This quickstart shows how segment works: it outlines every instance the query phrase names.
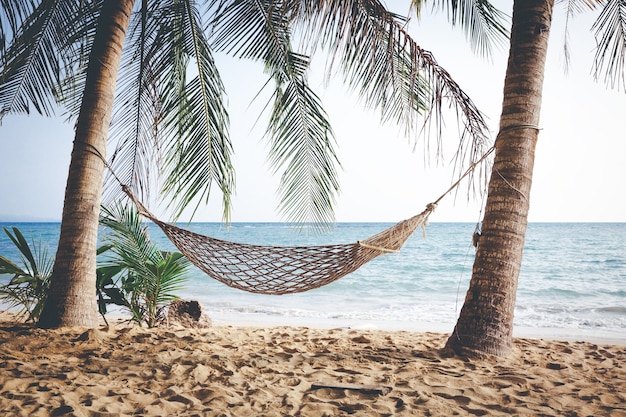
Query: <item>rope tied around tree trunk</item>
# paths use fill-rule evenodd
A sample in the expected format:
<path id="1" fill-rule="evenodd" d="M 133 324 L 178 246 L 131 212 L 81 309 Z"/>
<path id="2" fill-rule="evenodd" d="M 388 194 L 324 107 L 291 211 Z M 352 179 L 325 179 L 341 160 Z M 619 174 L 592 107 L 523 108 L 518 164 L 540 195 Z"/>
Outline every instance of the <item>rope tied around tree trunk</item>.
<path id="1" fill-rule="evenodd" d="M 501 129 L 496 138 L 496 140 L 503 133 L 507 131 L 519 129 L 534 129 L 538 131 L 542 130 L 541 128 L 535 125 L 529 124 L 516 124 L 510 125 L 505 127 Z M 503 181 L 512 189 L 522 196 L 528 203 L 529 197 L 524 193 L 513 185 L 508 179 L 504 177 L 498 169 L 494 167 L 494 170 Z"/>

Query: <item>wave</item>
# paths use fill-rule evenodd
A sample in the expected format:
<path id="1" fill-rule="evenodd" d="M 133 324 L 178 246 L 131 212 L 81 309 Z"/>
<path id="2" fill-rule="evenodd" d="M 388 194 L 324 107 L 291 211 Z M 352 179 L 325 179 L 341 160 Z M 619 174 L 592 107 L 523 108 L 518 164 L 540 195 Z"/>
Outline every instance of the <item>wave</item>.
<path id="1" fill-rule="evenodd" d="M 601 313 L 617 314 L 626 315 L 626 307 L 620 306 L 609 306 L 605 307 L 602 307 L 594 309 L 593 310 L 593 311 Z"/>

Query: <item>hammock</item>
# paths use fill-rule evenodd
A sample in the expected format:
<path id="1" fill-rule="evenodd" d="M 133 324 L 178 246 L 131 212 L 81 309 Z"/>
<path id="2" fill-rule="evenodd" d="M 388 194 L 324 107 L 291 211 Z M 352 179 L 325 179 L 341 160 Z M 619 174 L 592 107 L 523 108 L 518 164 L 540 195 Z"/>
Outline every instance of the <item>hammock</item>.
<path id="1" fill-rule="evenodd" d="M 100 157 L 111 171 L 124 191 L 138 208 L 139 213 L 159 226 L 180 252 L 207 275 L 231 287 L 253 293 L 278 295 L 303 292 L 329 284 L 356 270 L 364 264 L 385 253 L 398 252 L 407 240 L 417 228 L 426 226 L 428 218 L 440 200 L 451 191 L 483 160 L 496 148 L 491 147 L 478 161 L 474 162 L 456 182 L 434 202 L 429 204 L 423 212 L 366 239 L 355 243 L 320 246 L 265 246 L 236 243 L 201 235 L 159 220 L 146 209 L 134 196 L 130 188 L 122 183 L 102 156 Z M 537 127 L 526 125 L 519 125 L 512 128 Z"/>
<path id="2" fill-rule="evenodd" d="M 341 278 L 382 254 L 398 252 L 417 227 L 425 226 L 429 215 L 436 207 L 432 203 L 421 213 L 409 219 L 402 221 L 375 235 L 356 243 L 319 246 L 266 246 L 235 243 L 202 235 L 159 220 L 149 212 L 129 194 L 140 209 L 139 213 L 148 218 L 158 226 L 180 251 L 186 257 L 197 267 L 211 277 L 231 287 L 253 293 L 278 295 L 303 292 L 329 284 Z"/>

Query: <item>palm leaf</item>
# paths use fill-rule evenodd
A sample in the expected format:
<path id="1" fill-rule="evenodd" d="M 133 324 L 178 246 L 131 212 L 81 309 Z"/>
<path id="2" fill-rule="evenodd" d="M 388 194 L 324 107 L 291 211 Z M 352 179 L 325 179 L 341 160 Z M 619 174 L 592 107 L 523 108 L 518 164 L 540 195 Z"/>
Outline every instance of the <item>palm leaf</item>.
<path id="1" fill-rule="evenodd" d="M 58 42 L 54 28 L 54 22 L 59 7 L 48 7 L 41 3 L 24 22 L 4 54 L 3 65 L 0 75 L 0 117 L 7 112 L 30 113 L 32 105 L 39 114 L 51 115 L 54 104 L 51 86 L 59 84 L 61 66 L 55 46 Z"/>
<path id="2" fill-rule="evenodd" d="M 231 161 L 232 148 L 227 131 L 228 119 L 224 104 L 224 89 L 205 35 L 202 29 L 198 12 L 189 1 L 161 1 L 145 2 L 133 20 L 129 35 L 134 50 L 125 52 L 120 78 L 112 135 L 116 145 L 111 164 L 118 180 L 128 186 L 144 201 L 149 197 L 147 191 L 154 182 L 150 172 L 162 172 L 164 176 L 163 191 L 165 197 L 169 197 L 176 217 L 193 201 L 197 205 L 207 200 L 212 182 L 217 182 L 223 195 L 224 219 L 230 217 L 230 199 L 234 191 L 234 173 Z M 107 186 L 108 195 L 106 202 L 119 198 L 121 188 L 109 179 Z M 188 75 L 193 63 L 198 74 L 188 82 Z"/>
<path id="3" fill-rule="evenodd" d="M 286 166 L 281 178 L 279 191 L 280 197 L 280 210 L 288 216 L 289 221 L 301 224 L 313 221 L 317 223 L 326 224 L 334 223 L 333 209 L 335 196 L 339 189 L 335 164 L 340 165 L 335 152 L 331 128 L 318 98 L 308 87 L 302 79 L 294 78 L 282 90 L 281 85 L 276 89 L 273 109 L 268 130 L 271 142 L 270 160 L 276 172 L 280 167 Z"/>
<path id="4" fill-rule="evenodd" d="M 40 274 L 39 273 L 37 262 L 35 259 L 35 257 L 21 231 L 17 227 L 13 227 L 13 234 L 5 227 L 3 227 L 4 231 L 9 238 L 20 252 L 24 266 L 27 268 L 26 271 L 28 275 L 36 276 Z"/>
<path id="5" fill-rule="evenodd" d="M 500 47 L 504 46 L 504 41 L 508 40 L 508 25 L 504 25 L 508 17 L 492 5 L 490 1 L 484 0 L 436 0 L 432 2 L 434 8 L 439 8 L 446 11 L 450 22 L 454 26 L 458 24 L 464 29 L 470 41 L 471 47 L 480 54 L 490 56 L 494 45 Z M 419 17 L 423 2 L 420 0 L 412 0 L 412 5 Z"/>
<path id="6" fill-rule="evenodd" d="M 148 281 L 147 293 L 153 296 L 156 305 L 164 305 L 178 298 L 174 293 L 182 288 L 185 281 L 188 268 L 191 264 L 180 252 L 173 252 L 171 253 L 162 253 L 162 259 L 155 265 L 153 265 L 153 279 Z"/>
<path id="7" fill-rule="evenodd" d="M 208 201 L 212 182 L 217 183 L 222 194 L 223 217 L 226 222 L 230 220 L 230 201 L 234 192 L 235 176 L 231 158 L 233 150 L 228 133 L 228 116 L 225 108 L 224 88 L 207 39 L 204 33 L 198 12 L 185 2 L 185 7 L 175 14 L 170 23 L 175 26 L 173 30 L 164 31 L 169 35 L 169 46 L 160 50 L 161 54 L 157 59 L 164 68 L 170 67 L 172 62 L 181 62 L 175 58 L 182 50 L 186 56 L 192 58 L 196 66 L 196 75 L 191 81 L 187 82 L 185 65 L 180 64 L 176 65 L 177 71 L 168 71 L 166 80 L 163 107 L 165 117 L 163 123 L 164 131 L 168 138 L 166 148 L 164 193 L 175 198 L 169 206 L 174 209 L 177 216 L 191 203 L 195 201 L 194 214 L 200 203 Z"/>
<path id="8" fill-rule="evenodd" d="M 286 13 L 283 1 L 269 0 L 240 0 L 238 1 L 221 1 L 211 23 L 214 32 L 212 38 L 214 47 L 236 57 L 264 62 L 276 68 L 287 68 L 288 57 L 290 16 Z"/>
<path id="9" fill-rule="evenodd" d="M 27 320 L 36 321 L 40 315 L 46 298 L 53 265 L 53 258 L 48 255 L 47 247 L 40 242 L 38 246 L 32 241 L 33 248 L 31 248 L 21 232 L 17 227 L 12 227 L 13 234 L 8 228 L 2 228 L 19 251 L 24 268 L 20 267 L 6 258 L 0 256 L 0 274 L 8 274 L 13 276 L 9 283 L 0 285 L 0 299 L 11 307 L 20 307 L 18 315 L 27 315 Z"/>
<path id="10" fill-rule="evenodd" d="M 309 56 L 293 52 L 291 42 L 291 17 L 285 6 L 285 2 L 267 0 L 263 1 L 242 1 L 222 2 L 213 22 L 213 40 L 216 48 L 243 59 L 249 59 L 263 62 L 275 85 L 271 100 L 267 107 L 272 108 L 266 134 L 270 142 L 270 163 L 275 173 L 282 170 L 279 191 L 279 209 L 291 222 L 325 224 L 334 223 L 333 205 L 339 188 L 336 168 L 339 164 L 334 148 L 334 139 L 328 118 L 322 107 L 319 97 L 307 86 L 306 75 L 309 68 Z"/>
<path id="11" fill-rule="evenodd" d="M 470 98 L 439 64 L 431 53 L 421 48 L 404 29 L 405 20 L 388 11 L 378 0 L 318 0 L 311 2 L 293 2 L 293 14 L 305 28 L 304 33 L 308 34 L 305 40 L 311 49 L 321 46 L 332 52 L 329 72 L 338 64 L 343 69 L 348 85 L 359 92 L 367 106 L 381 109 L 383 120 L 390 120 L 406 127 L 408 135 L 414 130 L 427 134 L 434 126 L 437 145 L 437 155 L 441 155 L 441 148 L 444 102 L 448 103 L 459 118 L 463 131 L 460 137 L 456 156 L 459 170 L 464 165 L 478 160 L 484 153 L 489 141 L 487 137 L 488 127 L 484 117 Z"/>
<path id="12" fill-rule="evenodd" d="M 8 43 L 10 43 L 15 34 L 19 32 L 24 22 L 33 12 L 35 5 L 31 0 L 0 0 L 0 55 L 4 55 Z"/>
<path id="13" fill-rule="evenodd" d="M 608 0 L 597 19 L 592 28 L 595 32 L 597 47 L 594 63 L 594 75 L 596 79 L 603 78 L 605 83 L 612 88 L 626 88 L 626 73 L 625 68 L 626 46 L 626 1 L 622 0 Z"/>
<path id="14" fill-rule="evenodd" d="M 122 190 L 116 180 L 131 187 L 138 198 L 143 201 L 148 201 L 152 168 L 159 156 L 157 128 L 160 116 L 160 99 L 151 66 L 149 50 L 159 29 L 157 19 L 151 19 L 147 2 L 142 2 L 142 7 L 132 20 L 127 35 L 127 44 L 130 48 L 123 55 L 116 90 L 116 100 L 109 139 L 116 147 L 110 159 L 110 165 L 117 178 L 109 175 L 105 186 L 106 194 L 104 206 L 120 198 Z"/>
<path id="15" fill-rule="evenodd" d="M 16 264 L 7 258 L 0 256 L 0 275 L 12 275 L 15 277 L 26 274 L 29 272 L 24 270 Z"/>
<path id="16" fill-rule="evenodd" d="M 120 203 L 110 207 L 103 207 L 100 219 L 100 224 L 108 228 L 109 232 L 104 238 L 105 242 L 112 245 L 113 259 L 110 259 L 113 264 L 120 264 L 141 274 L 147 274 L 148 272 L 144 262 L 148 261 L 157 262 L 159 258 L 159 252 L 154 248 L 147 232 L 147 226 L 143 224 L 137 212 L 129 207 Z M 103 262 L 102 266 L 111 266 L 107 262 Z"/>
<path id="17" fill-rule="evenodd" d="M 53 114 L 56 106 L 56 94 L 60 91 L 63 78 L 71 76 L 72 62 L 75 56 L 75 45 L 72 40 L 77 38 L 76 32 L 83 29 L 84 18 L 93 17 L 93 13 L 85 13 L 92 10 L 96 2 L 81 0 L 66 0 L 53 2 L 40 2 L 34 7 L 21 0 L 1 9 L 2 13 L 9 23 L 2 26 L 1 39 L 2 55 L 0 73 L 0 120 L 7 112 L 30 113 L 32 108 L 37 112 L 48 116 Z M 11 39 L 7 45 L 9 35 Z"/>
<path id="18" fill-rule="evenodd" d="M 93 42 L 99 21 L 100 12 L 105 0 L 90 0 L 80 2 L 81 7 L 75 10 L 72 24 L 73 30 L 67 32 L 67 37 L 62 54 L 67 57 L 64 77 L 60 86 L 55 92 L 58 100 L 63 106 L 64 111 L 68 119 L 76 118 L 79 113 L 85 87 L 87 70 Z"/>

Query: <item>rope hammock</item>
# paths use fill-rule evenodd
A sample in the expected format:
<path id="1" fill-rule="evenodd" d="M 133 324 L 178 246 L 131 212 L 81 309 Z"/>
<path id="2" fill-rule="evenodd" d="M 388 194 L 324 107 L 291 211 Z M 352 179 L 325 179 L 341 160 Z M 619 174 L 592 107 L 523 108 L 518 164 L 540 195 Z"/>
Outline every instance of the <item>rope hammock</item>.
<path id="1" fill-rule="evenodd" d="M 237 243 L 218 239 L 196 233 L 159 220 L 142 208 L 139 213 L 153 221 L 183 254 L 197 267 L 211 277 L 231 287 L 253 293 L 278 295 L 303 292 L 329 284 L 352 272 L 381 254 L 398 251 L 417 228 L 425 225 L 429 214 L 434 210 L 434 205 L 430 205 L 424 212 L 401 222 L 367 239 L 355 243 L 318 246 L 266 246 Z"/>
<path id="2" fill-rule="evenodd" d="M 220 282 L 231 287 L 253 293 L 278 295 L 303 292 L 329 284 L 356 270 L 366 263 L 383 254 L 397 252 L 418 227 L 425 228 L 429 216 L 442 198 L 455 188 L 472 169 L 493 151 L 493 147 L 477 161 L 443 194 L 435 202 L 428 204 L 423 212 L 399 223 L 368 238 L 355 243 L 318 246 L 266 246 L 237 243 L 218 239 L 196 233 L 159 220 L 152 214 L 137 200 L 128 186 L 122 185 L 124 191 L 138 208 L 140 214 L 154 222 L 165 234 L 185 257 L 206 274 Z M 105 165 L 113 172 L 106 161 Z"/>

